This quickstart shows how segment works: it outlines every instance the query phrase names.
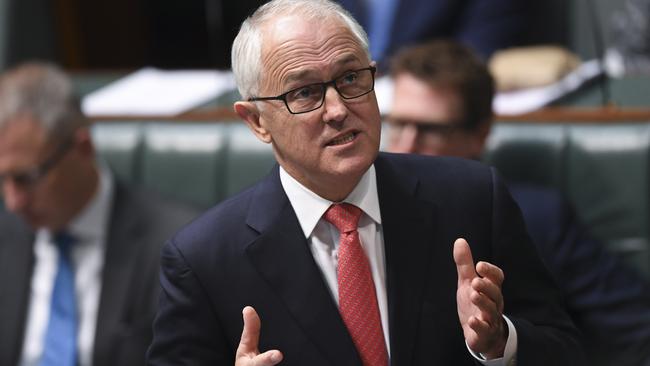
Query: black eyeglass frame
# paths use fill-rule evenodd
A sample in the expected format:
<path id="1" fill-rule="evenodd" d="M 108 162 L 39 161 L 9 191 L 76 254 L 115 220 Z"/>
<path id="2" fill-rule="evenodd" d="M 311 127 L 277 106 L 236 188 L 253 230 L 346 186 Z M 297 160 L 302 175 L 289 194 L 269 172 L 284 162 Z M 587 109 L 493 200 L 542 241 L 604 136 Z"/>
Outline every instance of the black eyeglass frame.
<path id="1" fill-rule="evenodd" d="M 349 100 L 361 97 L 368 94 L 374 90 L 376 67 L 370 65 L 369 67 L 351 70 L 336 78 L 329 81 L 324 82 L 307 84 L 290 90 L 277 96 L 265 97 L 252 97 L 248 98 L 248 102 L 256 101 L 275 100 L 279 100 L 283 101 L 288 111 L 292 114 L 301 114 L 310 112 L 320 108 L 323 104 L 325 99 L 327 87 L 331 85 L 343 99 Z M 338 88 L 336 82 L 350 73 L 355 72 L 365 71 L 370 69 L 371 73 L 372 83 L 369 90 L 361 94 L 355 96 L 349 97 L 344 96 Z M 308 110 L 297 112 L 293 112 L 289 106 L 286 96 L 298 90 L 311 86 L 315 86 L 316 85 L 321 86 L 322 94 L 321 100 L 319 104 L 313 108 Z"/>
<path id="2" fill-rule="evenodd" d="M 389 127 L 394 128 L 402 129 L 408 126 L 412 126 L 416 128 L 419 134 L 426 134 L 447 135 L 457 131 L 472 132 L 479 128 L 472 126 L 468 126 L 465 122 L 461 121 L 449 123 L 442 123 L 435 121 L 409 121 L 397 119 L 393 119 L 389 117 L 385 122 L 387 123 Z"/>
<path id="3" fill-rule="evenodd" d="M 31 187 L 48 174 L 53 167 L 62 159 L 73 145 L 74 139 L 70 137 L 61 142 L 56 149 L 53 154 L 40 164 L 37 166 L 25 172 L 8 174 L 0 174 L 0 185 L 7 179 L 13 180 L 17 185 L 25 187 Z"/>

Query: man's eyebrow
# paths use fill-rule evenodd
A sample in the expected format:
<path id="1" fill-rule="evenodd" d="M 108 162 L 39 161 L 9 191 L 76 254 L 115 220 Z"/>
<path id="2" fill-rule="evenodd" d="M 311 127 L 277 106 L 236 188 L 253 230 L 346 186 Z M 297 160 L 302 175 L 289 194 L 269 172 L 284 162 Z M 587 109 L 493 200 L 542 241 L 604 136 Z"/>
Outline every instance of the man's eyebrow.
<path id="1" fill-rule="evenodd" d="M 285 79 L 285 84 L 286 84 L 297 81 L 301 81 L 314 72 L 314 70 L 306 69 L 302 69 L 304 70 L 300 70 L 288 73 Z"/>
<path id="2" fill-rule="evenodd" d="M 358 62 L 362 61 L 355 55 L 353 54 L 349 54 L 339 59 L 334 62 L 334 65 L 339 66 L 354 62 Z"/>

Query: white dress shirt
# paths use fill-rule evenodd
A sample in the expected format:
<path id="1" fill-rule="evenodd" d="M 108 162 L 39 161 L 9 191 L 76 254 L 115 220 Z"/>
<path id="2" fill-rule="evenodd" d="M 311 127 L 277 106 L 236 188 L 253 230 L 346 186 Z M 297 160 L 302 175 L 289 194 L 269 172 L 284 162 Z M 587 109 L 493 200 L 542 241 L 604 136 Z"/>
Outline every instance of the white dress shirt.
<path id="1" fill-rule="evenodd" d="M 105 247 L 113 195 L 113 179 L 107 168 L 99 167 L 99 187 L 91 200 L 85 207 L 72 221 L 66 229 L 76 240 L 71 249 L 71 256 L 73 265 L 78 314 L 78 366 L 91 366 L 97 316 L 102 285 L 101 281 L 104 259 Z M 57 271 L 58 251 L 53 240 L 53 233 L 46 229 L 37 229 L 34 247 L 35 263 L 32 276 L 27 324 L 19 366 L 35 366 L 39 364 L 43 351 L 45 336 L 49 318 L 51 298 Z"/>
<path id="2" fill-rule="evenodd" d="M 338 303 L 338 288 L 337 273 L 339 233 L 335 226 L 329 223 L 322 217 L 326 211 L 334 202 L 328 200 L 319 196 L 301 184 L 280 167 L 280 178 L 282 186 L 296 214 L 304 234 L 308 241 L 312 254 L 326 281 L 334 300 Z M 383 331 L 388 352 L 390 356 L 390 336 L 388 318 L 388 309 L 386 287 L 386 275 L 383 233 L 376 181 L 376 174 L 374 165 L 368 169 L 352 192 L 342 201 L 359 207 L 362 211 L 358 226 L 360 242 L 368 258 L 375 287 Z M 469 350 L 478 361 L 487 366 L 512 365 L 516 351 L 516 331 L 510 320 L 505 317 L 509 330 L 509 336 L 503 358 L 488 361 L 483 359 L 477 354 Z"/>

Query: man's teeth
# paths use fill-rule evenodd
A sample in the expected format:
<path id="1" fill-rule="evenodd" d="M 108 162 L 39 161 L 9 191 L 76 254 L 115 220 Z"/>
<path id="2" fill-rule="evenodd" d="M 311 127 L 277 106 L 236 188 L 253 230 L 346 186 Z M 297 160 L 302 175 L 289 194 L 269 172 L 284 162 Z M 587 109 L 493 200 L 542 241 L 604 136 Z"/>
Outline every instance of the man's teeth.
<path id="1" fill-rule="evenodd" d="M 332 145 L 338 145 L 346 143 L 352 141 L 354 138 L 354 133 L 350 133 L 350 134 L 334 140 L 329 144 Z"/>

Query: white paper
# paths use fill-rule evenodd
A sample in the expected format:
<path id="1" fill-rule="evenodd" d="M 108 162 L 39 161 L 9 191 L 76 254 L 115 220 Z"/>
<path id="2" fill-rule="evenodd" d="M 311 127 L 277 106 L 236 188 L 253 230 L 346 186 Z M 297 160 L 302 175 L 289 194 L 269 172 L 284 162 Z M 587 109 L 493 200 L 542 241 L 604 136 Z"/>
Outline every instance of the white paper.
<path id="1" fill-rule="evenodd" d="M 534 111 L 554 101 L 567 94 L 576 90 L 587 81 L 590 80 L 603 73 L 603 68 L 601 64 L 598 60 L 591 60 L 582 64 L 573 71 L 557 82 L 546 86 L 538 87 L 507 92 L 497 93 L 493 102 L 493 110 L 498 115 L 512 115 L 521 114 Z"/>
<path id="2" fill-rule="evenodd" d="M 235 86 L 234 77 L 230 71 L 200 70 L 167 71 L 153 68 L 144 68 L 85 96 L 82 101 L 82 110 L 89 116 L 115 115 L 126 116 L 173 116 L 184 112 L 203 104 L 227 91 L 233 90 Z"/>
<path id="3" fill-rule="evenodd" d="M 390 111 L 392 106 L 393 94 L 393 80 L 388 76 L 383 76 L 375 80 L 375 92 L 378 104 L 379 110 L 381 115 L 384 116 L 388 115 Z"/>

